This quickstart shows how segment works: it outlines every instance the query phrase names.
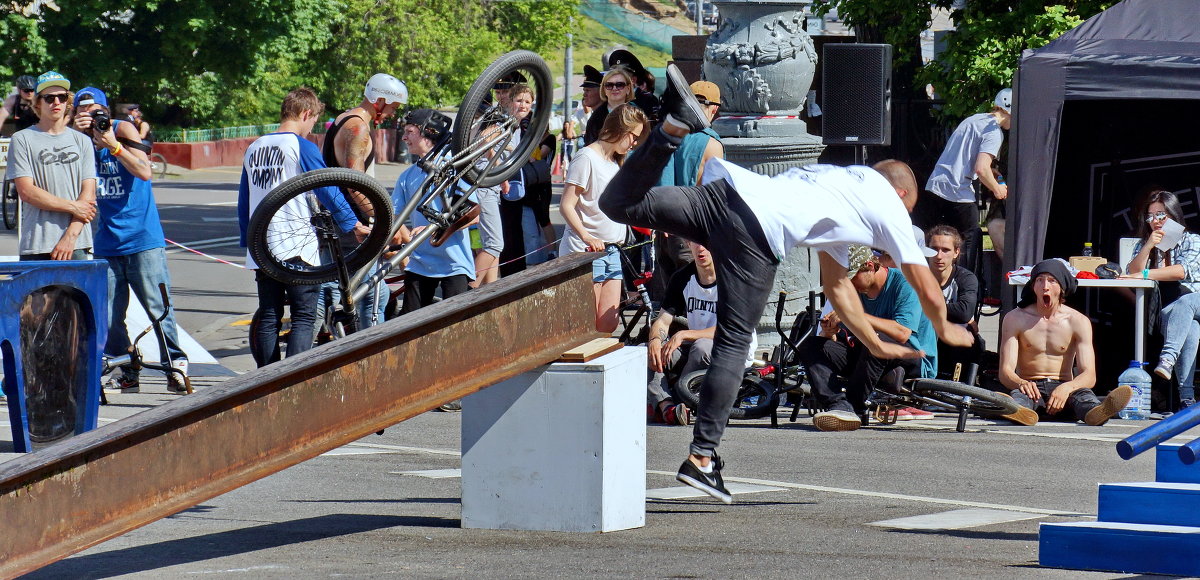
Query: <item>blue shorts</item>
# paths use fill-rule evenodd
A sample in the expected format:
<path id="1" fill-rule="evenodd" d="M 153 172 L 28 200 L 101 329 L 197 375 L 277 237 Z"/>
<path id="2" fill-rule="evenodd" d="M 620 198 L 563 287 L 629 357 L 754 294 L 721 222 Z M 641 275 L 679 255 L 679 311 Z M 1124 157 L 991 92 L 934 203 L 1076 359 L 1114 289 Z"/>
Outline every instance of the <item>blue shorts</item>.
<path id="1" fill-rule="evenodd" d="M 614 245 L 608 245 L 604 253 L 604 256 L 593 261 L 593 282 L 600 283 L 610 280 L 619 280 L 623 279 L 620 249 Z"/>

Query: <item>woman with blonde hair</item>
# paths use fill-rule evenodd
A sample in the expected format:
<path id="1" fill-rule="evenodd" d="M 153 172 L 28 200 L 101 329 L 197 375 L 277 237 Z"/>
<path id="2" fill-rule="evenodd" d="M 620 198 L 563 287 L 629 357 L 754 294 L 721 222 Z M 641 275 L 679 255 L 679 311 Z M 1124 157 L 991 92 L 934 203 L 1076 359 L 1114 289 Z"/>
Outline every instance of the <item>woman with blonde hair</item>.
<path id="1" fill-rule="evenodd" d="M 622 65 L 615 65 L 605 73 L 600 87 L 601 104 L 593 112 L 587 124 L 584 136 L 584 145 L 589 145 L 597 140 L 608 115 L 618 107 L 623 104 L 632 102 L 635 95 L 635 75 L 629 68 Z"/>
<path id="2" fill-rule="evenodd" d="M 576 252 L 604 252 L 593 264 L 594 291 L 596 302 L 596 329 L 610 334 L 616 329 L 622 288 L 622 268 L 618 245 L 626 238 L 626 227 L 610 219 L 599 208 L 600 197 L 623 161 L 626 153 L 634 147 L 647 119 L 640 109 L 630 104 L 625 104 L 615 108 L 607 117 L 596 141 L 586 146 L 578 152 L 567 174 L 560 203 L 560 211 L 567 224 L 559 249 L 560 256 Z"/>

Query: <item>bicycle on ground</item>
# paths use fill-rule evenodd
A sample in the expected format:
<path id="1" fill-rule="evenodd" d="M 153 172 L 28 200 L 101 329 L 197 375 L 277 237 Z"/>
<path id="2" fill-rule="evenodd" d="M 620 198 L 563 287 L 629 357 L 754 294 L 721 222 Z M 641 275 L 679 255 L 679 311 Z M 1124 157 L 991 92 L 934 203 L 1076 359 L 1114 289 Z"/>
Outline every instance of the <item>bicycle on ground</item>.
<path id="1" fill-rule="evenodd" d="M 183 370 L 172 366 L 167 354 L 168 350 L 165 336 L 162 331 L 161 324 L 170 312 L 171 306 L 168 292 L 165 284 L 159 284 L 159 289 L 163 303 L 163 312 L 156 318 L 151 319 L 150 325 L 141 332 L 131 343 L 126 354 L 122 355 L 103 355 L 101 362 L 101 377 L 121 367 L 128 367 L 135 371 L 139 371 L 144 368 L 158 370 L 167 374 L 177 374 L 182 380 L 185 390 L 185 394 L 193 394 L 193 389 L 190 378 Z M 161 359 L 169 359 L 156 363 L 146 362 L 142 356 L 141 352 L 137 345 L 151 330 L 156 334 Z M 107 397 L 101 388 L 101 404 L 108 404 Z"/>
<path id="2" fill-rule="evenodd" d="M 282 183 L 261 202 L 249 220 L 248 249 L 263 273 L 282 283 L 292 285 L 336 282 L 341 294 L 338 325 L 347 334 L 358 327 L 355 307 L 422 243 L 438 244 L 477 207 L 469 198 L 476 189 L 497 186 L 518 172 L 541 141 L 551 114 L 553 82 L 543 58 L 529 51 L 513 51 L 501 56 L 484 70 L 464 96 L 452 131 L 437 143 L 431 152 L 416 162 L 428 173 L 417 194 L 397 212 L 386 189 L 377 180 L 361 172 L 342 168 L 329 168 L 307 172 Z M 492 91 L 499 79 L 517 74 L 523 76 L 537 97 L 528 128 L 522 130 L 520 121 L 492 99 Z M 348 209 L 363 223 L 372 226 L 364 240 L 339 231 L 333 216 Z M 388 243 L 415 211 L 430 223 L 400 248 Z M 321 249 L 322 258 L 314 265 L 295 258 L 293 253 L 275 251 L 315 242 Z M 331 185 L 342 193 L 323 203 L 314 190 Z M 303 211 L 294 211 L 296 198 L 302 200 Z"/>

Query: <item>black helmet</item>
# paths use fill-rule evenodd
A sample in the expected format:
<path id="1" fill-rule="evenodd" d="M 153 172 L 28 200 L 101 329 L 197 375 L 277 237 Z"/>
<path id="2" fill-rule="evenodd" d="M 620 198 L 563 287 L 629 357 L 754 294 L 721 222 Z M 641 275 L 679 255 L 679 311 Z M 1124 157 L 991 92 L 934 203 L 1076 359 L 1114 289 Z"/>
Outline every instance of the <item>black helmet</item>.
<path id="1" fill-rule="evenodd" d="M 29 75 L 22 75 L 16 78 L 16 85 L 19 90 L 34 90 L 36 85 L 36 79 Z"/>
<path id="2" fill-rule="evenodd" d="M 432 109 L 423 108 L 414 110 L 406 114 L 402 123 L 406 125 L 412 124 L 420 128 L 424 137 L 436 142 L 448 134 L 452 123 L 451 117 Z"/>

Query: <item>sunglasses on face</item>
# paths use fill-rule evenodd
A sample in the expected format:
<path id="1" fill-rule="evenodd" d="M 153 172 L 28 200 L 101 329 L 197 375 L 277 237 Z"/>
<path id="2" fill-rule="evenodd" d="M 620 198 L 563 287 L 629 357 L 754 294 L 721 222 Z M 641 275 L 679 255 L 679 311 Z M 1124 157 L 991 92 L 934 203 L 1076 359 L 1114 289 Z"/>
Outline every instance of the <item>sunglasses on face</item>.
<path id="1" fill-rule="evenodd" d="M 47 94 L 39 95 L 39 99 L 47 103 L 64 102 L 64 103 L 68 101 L 69 97 L 67 93 L 55 93 L 51 94 Z"/>
<path id="2" fill-rule="evenodd" d="M 703 106 L 720 106 L 720 103 L 711 101 L 699 95 L 695 95 L 699 103 Z"/>
<path id="3" fill-rule="evenodd" d="M 629 86 L 629 84 L 624 82 L 608 82 L 603 85 L 605 89 L 610 90 L 623 90 Z"/>
<path id="4" fill-rule="evenodd" d="M 35 92 L 34 89 L 21 89 L 19 90 L 23 93 L 31 93 Z"/>
<path id="5" fill-rule="evenodd" d="M 1145 221 L 1149 223 L 1157 221 L 1161 221 L 1170 216 L 1164 211 L 1157 211 L 1159 212 L 1147 213 L 1145 216 Z"/>

